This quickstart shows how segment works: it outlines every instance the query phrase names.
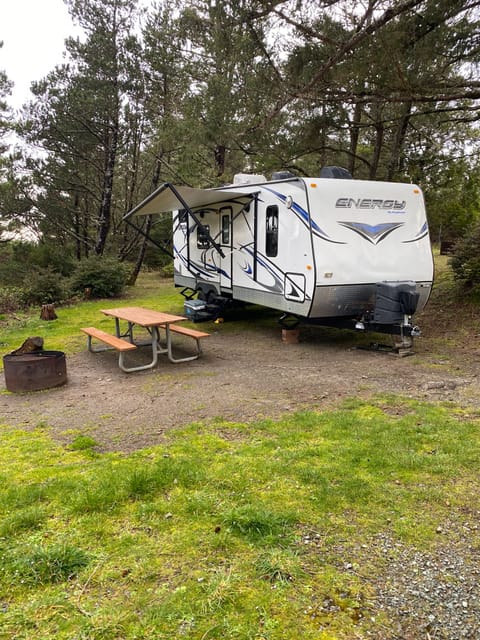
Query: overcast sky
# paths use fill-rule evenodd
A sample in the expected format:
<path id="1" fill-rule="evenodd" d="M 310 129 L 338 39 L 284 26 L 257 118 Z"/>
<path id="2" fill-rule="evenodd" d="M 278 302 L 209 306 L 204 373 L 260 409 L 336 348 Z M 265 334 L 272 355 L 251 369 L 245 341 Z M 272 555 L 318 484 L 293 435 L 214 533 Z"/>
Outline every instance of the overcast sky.
<path id="1" fill-rule="evenodd" d="M 19 107 L 30 97 L 29 88 L 31 82 L 45 77 L 57 64 L 61 63 L 65 38 L 76 33 L 63 0 L 0 0 L 0 39 L 4 44 L 0 51 L 0 67 L 15 84 L 10 102 L 12 106 Z"/>

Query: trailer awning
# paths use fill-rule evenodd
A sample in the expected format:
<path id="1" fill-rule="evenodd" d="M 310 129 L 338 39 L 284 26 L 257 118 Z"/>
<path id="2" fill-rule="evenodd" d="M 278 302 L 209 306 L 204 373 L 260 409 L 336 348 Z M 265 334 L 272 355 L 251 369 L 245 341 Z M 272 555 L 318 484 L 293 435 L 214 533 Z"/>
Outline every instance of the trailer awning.
<path id="1" fill-rule="evenodd" d="M 125 214 L 124 219 L 134 216 L 147 215 L 166 212 L 184 208 L 193 209 L 210 206 L 218 203 L 231 201 L 237 198 L 244 198 L 251 199 L 258 190 L 248 193 L 227 189 L 223 190 L 211 189 L 200 189 L 184 186 L 175 186 L 169 183 L 165 183 L 146 198 L 141 203 Z"/>

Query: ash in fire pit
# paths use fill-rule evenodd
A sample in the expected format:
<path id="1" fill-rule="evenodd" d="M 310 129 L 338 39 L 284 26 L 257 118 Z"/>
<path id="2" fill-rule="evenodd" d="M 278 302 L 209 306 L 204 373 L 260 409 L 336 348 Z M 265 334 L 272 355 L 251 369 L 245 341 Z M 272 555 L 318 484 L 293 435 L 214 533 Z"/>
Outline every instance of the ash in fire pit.
<path id="1" fill-rule="evenodd" d="M 14 392 L 35 391 L 59 386 L 65 383 L 67 379 L 65 352 L 43 350 L 43 338 L 35 337 L 26 340 L 20 348 L 3 357 L 5 381 L 7 390 Z"/>

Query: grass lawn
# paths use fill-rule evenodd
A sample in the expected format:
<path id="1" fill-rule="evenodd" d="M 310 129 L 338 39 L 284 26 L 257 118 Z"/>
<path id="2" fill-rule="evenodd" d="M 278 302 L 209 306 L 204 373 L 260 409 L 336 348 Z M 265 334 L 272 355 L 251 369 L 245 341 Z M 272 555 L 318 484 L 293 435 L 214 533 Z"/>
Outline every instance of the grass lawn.
<path id="1" fill-rule="evenodd" d="M 389 629 L 389 621 L 374 610 L 372 582 L 381 576 L 385 560 L 375 547 L 359 558 L 358 551 L 369 547 L 373 536 L 382 531 L 403 543 L 425 549 L 439 542 L 437 528 L 452 515 L 461 522 L 479 502 L 476 484 L 480 459 L 478 420 L 438 407 L 386 397 L 369 404 L 353 402 L 332 413 L 299 413 L 278 422 L 265 421 L 250 425 L 225 423 L 195 424 L 171 434 L 165 445 L 129 455 L 95 453 L 95 441 L 82 435 L 65 448 L 52 442 L 46 426 L 29 433 L 1 426 L 0 541 L 0 638 L 164 639 L 178 638 L 257 639 L 362 638 L 367 630 Z"/>
<path id="2" fill-rule="evenodd" d="M 23 313 L 16 312 L 13 317 L 0 317 L 1 336 L 0 341 L 0 357 L 20 346 L 24 340 L 30 336 L 39 335 L 44 338 L 44 348 L 50 350 L 61 350 L 69 354 L 85 348 L 86 338 L 78 329 L 85 326 L 96 326 L 110 332 L 112 331 L 112 320 L 101 314 L 100 309 L 117 306 L 144 306 L 154 309 L 169 311 L 173 313 L 181 313 L 183 309 L 183 298 L 173 286 L 171 280 L 160 279 L 157 273 L 146 273 L 141 276 L 137 285 L 128 289 L 121 298 L 101 300 L 83 301 L 70 305 L 63 306 L 56 309 L 58 320 L 44 321 L 40 319 L 40 308 Z"/>

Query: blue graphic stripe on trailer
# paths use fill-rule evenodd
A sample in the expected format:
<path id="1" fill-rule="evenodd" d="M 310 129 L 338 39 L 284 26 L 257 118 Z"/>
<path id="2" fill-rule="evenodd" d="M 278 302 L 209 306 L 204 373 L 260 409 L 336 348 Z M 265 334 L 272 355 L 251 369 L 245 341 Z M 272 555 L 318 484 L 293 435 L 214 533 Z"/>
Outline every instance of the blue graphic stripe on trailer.
<path id="1" fill-rule="evenodd" d="M 395 230 L 403 226 L 404 222 L 396 223 L 381 223 L 374 225 L 370 225 L 366 223 L 356 222 L 339 221 L 338 223 L 348 229 L 355 232 L 368 241 L 376 245 L 384 239 Z"/>
<path id="2" fill-rule="evenodd" d="M 257 252 L 257 263 L 267 271 L 274 280 L 274 285 L 269 285 L 258 280 L 258 271 L 257 276 L 256 283 L 265 289 L 276 292 L 283 292 L 283 287 L 284 273 L 275 266 L 270 263 L 259 254 Z M 243 250 L 253 258 L 254 258 L 254 251 L 246 247 L 242 247 Z"/>
<path id="3" fill-rule="evenodd" d="M 427 236 L 428 234 L 428 224 L 425 220 L 425 222 L 420 230 L 415 237 L 409 240 L 403 241 L 405 243 L 410 243 L 415 242 Z"/>
<path id="4" fill-rule="evenodd" d="M 265 256 L 257 253 L 257 263 L 261 266 L 271 275 L 275 282 L 275 285 L 268 285 L 259 281 L 257 276 L 256 284 L 270 291 L 278 293 L 284 293 L 284 283 L 288 283 L 297 290 L 302 291 L 304 297 L 306 301 L 310 301 L 311 298 L 306 291 L 301 289 L 287 274 L 272 263 Z M 254 258 L 254 251 L 245 245 L 239 249 Z M 246 266 L 242 268 L 246 274 L 251 275 L 253 272 L 252 268 L 248 262 Z"/>
<path id="5" fill-rule="evenodd" d="M 174 246 L 174 251 L 181 261 L 185 268 L 189 271 L 194 275 L 200 275 L 206 278 L 212 278 L 212 274 L 220 274 L 229 279 L 232 277 L 221 269 L 215 266 L 211 267 L 191 260 L 188 261 L 186 257 L 184 257 Z"/>
<path id="6" fill-rule="evenodd" d="M 346 244 L 345 242 L 334 240 L 316 224 L 307 211 L 293 200 L 291 207 L 291 209 L 307 227 L 311 228 L 314 235 L 326 241 L 337 244 Z M 267 190 L 274 194 L 279 200 L 285 204 L 286 196 L 268 187 L 263 187 Z"/>

